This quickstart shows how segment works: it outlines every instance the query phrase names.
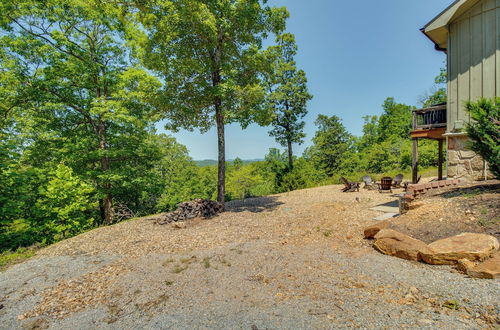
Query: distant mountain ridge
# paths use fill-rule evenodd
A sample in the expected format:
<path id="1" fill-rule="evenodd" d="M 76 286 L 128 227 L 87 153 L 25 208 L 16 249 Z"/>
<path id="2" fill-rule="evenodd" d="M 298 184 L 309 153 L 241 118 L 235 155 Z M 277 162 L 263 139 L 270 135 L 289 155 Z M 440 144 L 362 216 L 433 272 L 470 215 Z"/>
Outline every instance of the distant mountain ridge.
<path id="1" fill-rule="evenodd" d="M 218 161 L 216 160 L 211 159 L 208 159 L 204 160 L 195 160 L 196 165 L 201 167 L 206 166 L 212 166 L 217 165 Z M 263 159 L 249 159 L 247 160 L 242 160 L 244 164 L 255 163 L 253 162 L 263 161 Z M 235 159 L 231 159 L 226 161 L 232 163 L 234 160 Z"/>

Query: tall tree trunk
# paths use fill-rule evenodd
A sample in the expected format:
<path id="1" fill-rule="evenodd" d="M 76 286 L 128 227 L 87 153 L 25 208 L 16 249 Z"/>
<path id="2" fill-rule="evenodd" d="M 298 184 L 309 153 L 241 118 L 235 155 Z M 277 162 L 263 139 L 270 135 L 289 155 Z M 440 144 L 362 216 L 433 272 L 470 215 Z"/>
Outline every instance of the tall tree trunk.
<path id="1" fill-rule="evenodd" d="M 287 143 L 288 151 L 288 155 L 289 169 L 292 170 L 293 168 L 293 158 L 292 143 L 290 139 L 288 139 Z"/>
<path id="2" fill-rule="evenodd" d="M 214 105 L 215 109 L 218 143 L 218 168 L 217 201 L 221 203 L 224 211 L 225 205 L 225 138 L 224 115 L 222 111 L 222 102 L 221 98 L 218 94 L 214 99 Z M 213 61 L 212 82 L 213 87 L 217 87 L 222 83 L 221 70 L 222 49 L 224 33 L 223 32 L 223 28 L 219 26 L 218 28 L 217 45 L 213 53 L 212 60 Z"/>
<path id="3" fill-rule="evenodd" d="M 103 220 L 105 224 L 111 224 L 113 220 L 114 216 L 113 207 L 113 199 L 111 191 L 111 185 L 108 180 L 103 185 L 105 192 L 102 208 L 103 207 L 104 218 Z M 101 121 L 99 124 L 99 130 L 98 128 L 99 136 L 99 149 L 103 152 L 107 149 L 106 132 L 106 127 L 105 123 Z M 100 158 L 101 168 L 102 172 L 105 173 L 109 171 L 110 167 L 110 162 L 108 156 L 105 155 Z"/>
<path id="4" fill-rule="evenodd" d="M 218 186 L 217 201 L 221 203 L 224 208 L 225 198 L 225 135 L 224 118 L 223 114 L 221 110 L 221 101 L 218 96 L 215 101 L 216 121 L 217 126 L 218 148 Z"/>

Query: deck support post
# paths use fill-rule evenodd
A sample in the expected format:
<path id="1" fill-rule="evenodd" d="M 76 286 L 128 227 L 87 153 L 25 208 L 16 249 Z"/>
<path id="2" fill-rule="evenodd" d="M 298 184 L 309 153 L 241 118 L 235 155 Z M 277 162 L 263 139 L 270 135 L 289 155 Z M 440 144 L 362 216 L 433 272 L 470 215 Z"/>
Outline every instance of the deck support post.
<path id="1" fill-rule="evenodd" d="M 411 140 L 413 140 L 412 155 L 413 155 L 412 160 L 412 183 L 415 184 L 417 183 L 418 177 L 418 139 L 414 138 Z"/>
<path id="2" fill-rule="evenodd" d="M 440 139 L 439 141 L 438 139 L 438 153 L 439 151 L 438 158 L 438 180 L 442 180 L 443 178 L 443 144 L 444 140 Z"/>

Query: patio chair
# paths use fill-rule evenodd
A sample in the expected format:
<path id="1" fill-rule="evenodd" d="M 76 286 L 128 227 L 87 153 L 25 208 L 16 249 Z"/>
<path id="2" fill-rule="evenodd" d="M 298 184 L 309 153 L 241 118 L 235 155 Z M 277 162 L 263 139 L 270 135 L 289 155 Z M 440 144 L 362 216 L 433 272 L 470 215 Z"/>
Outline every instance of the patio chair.
<path id="1" fill-rule="evenodd" d="M 344 188 L 341 190 L 344 192 L 351 192 L 358 191 L 359 193 L 359 187 L 360 187 L 359 183 L 355 182 L 349 182 L 345 177 L 341 177 L 341 180 L 344 185 Z"/>
<path id="2" fill-rule="evenodd" d="M 392 193 L 392 183 L 393 179 L 390 177 L 383 177 L 380 184 L 378 184 L 379 192 L 388 192 Z"/>
<path id="3" fill-rule="evenodd" d="M 364 182 L 364 187 L 362 188 L 370 190 L 375 188 L 376 186 L 376 182 L 372 181 L 372 180 L 371 176 L 367 175 L 366 175 L 362 177 L 362 181 Z"/>
<path id="4" fill-rule="evenodd" d="M 401 184 L 403 180 L 403 174 L 398 174 L 394 179 L 392 185 L 392 187 L 397 188 L 401 188 Z"/>

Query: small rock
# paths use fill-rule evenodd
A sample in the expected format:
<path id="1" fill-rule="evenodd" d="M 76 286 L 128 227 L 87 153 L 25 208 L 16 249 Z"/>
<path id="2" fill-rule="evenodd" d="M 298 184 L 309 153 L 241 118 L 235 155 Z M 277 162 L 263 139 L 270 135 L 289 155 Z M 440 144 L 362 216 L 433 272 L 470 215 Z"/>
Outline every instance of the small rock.
<path id="1" fill-rule="evenodd" d="M 493 279 L 500 278 L 500 252 L 497 252 L 489 259 L 479 264 L 469 268 L 466 271 L 467 275 L 478 278 L 489 279 Z"/>
<path id="2" fill-rule="evenodd" d="M 457 269 L 462 272 L 466 274 L 468 270 L 476 266 L 477 265 L 473 262 L 467 259 L 461 259 L 457 261 Z"/>
<path id="3" fill-rule="evenodd" d="M 419 291 L 416 287 L 412 286 L 411 288 L 410 286 L 410 292 L 413 294 L 417 294 Z"/>
<path id="4" fill-rule="evenodd" d="M 389 220 L 386 220 L 378 222 L 375 224 L 365 228 L 364 233 L 364 237 L 367 238 L 373 238 L 379 231 L 388 227 L 390 223 L 390 221 Z"/>
<path id="5" fill-rule="evenodd" d="M 174 222 L 172 225 L 173 228 L 178 229 L 185 229 L 186 227 L 186 223 L 184 222 Z"/>

